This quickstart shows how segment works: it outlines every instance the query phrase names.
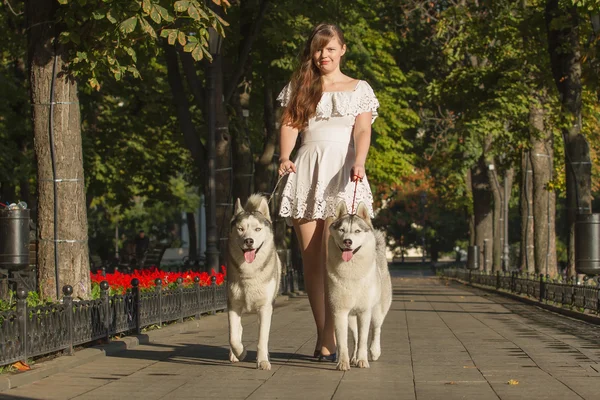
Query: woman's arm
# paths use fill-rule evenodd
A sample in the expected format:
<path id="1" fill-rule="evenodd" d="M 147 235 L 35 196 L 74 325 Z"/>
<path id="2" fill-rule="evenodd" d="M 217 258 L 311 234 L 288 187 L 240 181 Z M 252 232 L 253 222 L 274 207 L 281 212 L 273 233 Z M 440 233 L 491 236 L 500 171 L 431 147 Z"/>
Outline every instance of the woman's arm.
<path id="1" fill-rule="evenodd" d="M 291 153 L 295 146 L 298 134 L 298 129 L 294 128 L 284 124 L 281 126 L 279 140 L 280 138 L 279 176 L 289 172 L 296 172 L 296 168 L 294 163 L 290 161 L 289 156 L 290 158 Z"/>
<path id="2" fill-rule="evenodd" d="M 371 132 L 372 112 L 365 112 L 360 114 L 356 118 L 354 128 L 355 161 L 352 170 L 351 177 L 352 181 L 361 180 L 365 175 L 365 164 L 371 141 Z"/>

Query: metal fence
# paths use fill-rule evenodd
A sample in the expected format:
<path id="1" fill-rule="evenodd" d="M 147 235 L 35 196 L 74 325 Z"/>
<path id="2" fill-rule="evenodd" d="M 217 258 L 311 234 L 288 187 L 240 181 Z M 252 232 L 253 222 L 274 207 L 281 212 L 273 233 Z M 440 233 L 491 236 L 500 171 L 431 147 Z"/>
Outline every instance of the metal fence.
<path id="1" fill-rule="evenodd" d="M 225 309 L 227 305 L 227 292 L 226 285 L 216 285 L 216 279 L 213 275 L 210 286 L 200 286 L 197 279 L 191 287 L 183 287 L 183 280 L 178 279 L 177 288 L 165 289 L 160 278 L 155 281 L 156 287 L 148 292 L 140 290 L 138 279 L 132 279 L 132 290 L 126 294 L 109 296 L 109 284 L 105 281 L 100 284 L 101 294 L 100 299 L 79 301 L 72 298 L 72 286 L 63 287 L 64 296 L 60 303 L 34 307 L 29 307 L 26 300 L 29 293 L 22 289 L 17 291 L 16 309 L 0 312 L 0 366 L 42 355 L 64 350 L 69 354 L 73 354 L 73 347 L 104 338 L 108 339 L 115 334 L 130 332 L 140 333 L 143 328 L 172 321 L 181 321 L 186 318 Z"/>
<path id="2" fill-rule="evenodd" d="M 600 288 L 597 284 L 592 286 L 586 283 L 572 279 L 565 282 L 555 281 L 542 274 L 522 274 L 518 272 L 498 272 L 494 274 L 488 274 L 482 271 L 459 268 L 451 268 L 441 270 L 441 276 L 457 279 L 472 284 L 476 284 L 502 290 L 536 299 L 540 301 L 578 309 L 582 311 L 589 311 L 600 314 Z"/>

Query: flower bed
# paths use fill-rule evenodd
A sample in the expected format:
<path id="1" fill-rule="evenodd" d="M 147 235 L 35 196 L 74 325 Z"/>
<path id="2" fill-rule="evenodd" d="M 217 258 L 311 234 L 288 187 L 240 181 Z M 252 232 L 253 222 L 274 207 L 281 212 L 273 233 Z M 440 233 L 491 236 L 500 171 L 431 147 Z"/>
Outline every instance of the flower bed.
<path id="1" fill-rule="evenodd" d="M 110 288 L 110 295 L 117 294 L 125 294 L 131 287 L 131 281 L 136 277 L 139 281 L 139 286 L 142 291 L 153 290 L 156 285 L 156 279 L 160 279 L 164 288 L 172 288 L 176 286 L 177 278 L 182 278 L 184 287 L 192 286 L 196 277 L 198 277 L 200 286 L 211 286 L 211 277 L 215 276 L 217 285 L 222 285 L 226 277 L 226 267 L 222 264 L 220 273 L 212 270 L 210 274 L 206 272 L 196 272 L 192 271 L 180 272 L 173 272 L 163 271 L 155 267 L 143 270 L 137 270 L 131 273 L 125 273 L 117 272 L 104 275 L 100 272 L 91 274 L 92 290 L 93 298 L 99 297 L 100 291 L 99 285 L 103 281 L 107 281 Z"/>

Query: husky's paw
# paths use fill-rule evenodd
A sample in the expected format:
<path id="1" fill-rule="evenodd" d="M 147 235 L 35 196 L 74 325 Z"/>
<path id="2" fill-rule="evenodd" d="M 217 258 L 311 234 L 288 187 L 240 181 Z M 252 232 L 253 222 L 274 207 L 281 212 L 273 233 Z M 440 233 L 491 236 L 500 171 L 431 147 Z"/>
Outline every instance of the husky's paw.
<path id="1" fill-rule="evenodd" d="M 357 357 L 355 356 L 353 356 L 350 361 L 350 365 L 352 366 L 356 366 L 358 361 Z"/>
<path id="2" fill-rule="evenodd" d="M 350 362 L 346 360 L 347 361 L 339 361 L 337 364 L 336 369 L 340 371 L 346 371 L 350 370 Z"/>
<path id="3" fill-rule="evenodd" d="M 370 366 L 367 360 L 358 360 L 357 364 L 355 365 L 359 368 L 370 368 Z"/>
<path id="4" fill-rule="evenodd" d="M 230 350 L 229 355 L 229 359 L 231 363 L 237 363 L 239 360 L 235 355 L 231 349 Z"/>
<path id="5" fill-rule="evenodd" d="M 381 354 L 381 349 L 379 348 L 371 348 L 370 351 L 370 356 L 372 361 L 377 361 L 379 358 Z"/>
<path id="6" fill-rule="evenodd" d="M 266 361 L 257 361 L 257 369 L 262 370 L 271 370 L 271 364 L 270 362 L 265 360 Z"/>

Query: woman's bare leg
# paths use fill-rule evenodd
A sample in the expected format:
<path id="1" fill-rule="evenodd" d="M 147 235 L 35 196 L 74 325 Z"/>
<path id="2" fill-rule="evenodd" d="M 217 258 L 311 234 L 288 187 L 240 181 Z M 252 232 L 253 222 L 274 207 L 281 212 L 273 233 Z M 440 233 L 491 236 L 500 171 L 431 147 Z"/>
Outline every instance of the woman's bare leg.
<path id="1" fill-rule="evenodd" d="M 326 299 L 325 292 L 325 274 L 323 260 L 323 249 L 322 247 L 324 220 L 294 220 L 293 223 L 300 245 L 303 263 L 305 288 L 308 296 L 317 330 L 317 339 L 316 350 L 322 349 L 322 346 L 328 349 L 331 347 L 332 339 L 324 335 L 325 331 L 326 311 L 325 303 Z M 326 349 L 323 355 L 329 355 Z"/>
<path id="2" fill-rule="evenodd" d="M 329 355 L 336 352 L 335 331 L 334 321 L 329 302 L 329 296 L 325 295 L 325 319 L 322 337 L 322 341 L 321 354 L 325 355 Z M 327 243 L 329 236 L 329 226 L 332 220 L 328 219 L 323 221 L 322 244 L 321 260 L 322 266 L 325 293 L 327 293 L 326 264 L 327 256 Z"/>

